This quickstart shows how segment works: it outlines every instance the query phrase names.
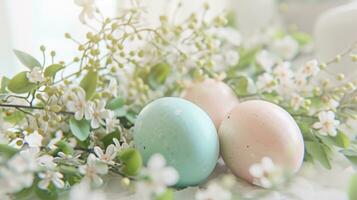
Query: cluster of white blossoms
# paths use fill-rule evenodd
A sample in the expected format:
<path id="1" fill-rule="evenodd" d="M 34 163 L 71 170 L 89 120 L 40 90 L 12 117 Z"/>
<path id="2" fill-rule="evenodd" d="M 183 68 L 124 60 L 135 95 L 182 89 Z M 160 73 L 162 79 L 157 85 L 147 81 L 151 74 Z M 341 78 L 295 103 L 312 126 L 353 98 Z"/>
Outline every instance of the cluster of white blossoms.
<path id="1" fill-rule="evenodd" d="M 115 130 L 119 125 L 120 121 L 116 117 L 113 111 L 105 108 L 106 104 L 106 100 L 102 100 L 94 102 L 86 100 L 86 95 L 84 90 L 80 87 L 73 87 L 65 92 L 62 99 L 67 108 L 69 112 L 73 112 L 76 120 L 81 120 L 84 118 L 90 121 L 91 127 L 94 129 L 96 129 L 103 125 L 106 126 L 106 131 L 109 133 Z"/>
<path id="2" fill-rule="evenodd" d="M 282 171 L 279 166 L 276 166 L 273 162 L 271 158 L 267 157 L 263 157 L 260 163 L 253 164 L 249 169 L 249 171 L 251 175 L 254 179 L 253 180 L 254 184 L 261 186 L 265 188 L 270 188 L 276 185 L 279 185 L 284 180 L 283 177 Z"/>
<path id="3" fill-rule="evenodd" d="M 168 186 L 172 186 L 176 184 L 179 178 L 178 172 L 172 167 L 166 165 L 166 161 L 164 157 L 160 154 L 152 155 L 147 164 L 147 168 L 143 169 L 143 175 L 148 177 L 149 180 L 140 182 L 137 183 L 137 194 L 141 196 L 139 197 L 144 200 L 149 200 L 156 196 L 164 193 Z"/>

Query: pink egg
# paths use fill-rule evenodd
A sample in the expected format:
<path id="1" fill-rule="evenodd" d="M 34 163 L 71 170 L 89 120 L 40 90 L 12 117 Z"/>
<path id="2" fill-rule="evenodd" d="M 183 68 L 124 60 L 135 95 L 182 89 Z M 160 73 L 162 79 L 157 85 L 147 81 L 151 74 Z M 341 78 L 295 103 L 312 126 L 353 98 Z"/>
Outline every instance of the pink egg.
<path id="1" fill-rule="evenodd" d="M 212 79 L 207 79 L 202 82 L 195 82 L 191 84 L 188 88 L 183 91 L 182 97 L 192 102 L 197 105 L 206 112 L 210 116 L 216 127 L 218 129 L 221 122 L 224 118 L 227 113 L 237 104 L 238 104 L 238 100 L 232 89 L 226 84 L 224 82 Z"/>
<path id="2" fill-rule="evenodd" d="M 228 168 L 236 175 L 252 183 L 254 179 L 249 170 L 252 165 L 261 162 L 262 158 L 266 157 L 270 157 L 274 164 L 285 170 L 292 172 L 297 172 L 302 165 L 304 154 L 304 144 L 302 135 L 298 126 L 289 113 L 277 105 L 265 101 L 257 100 L 242 102 L 232 109 L 222 122 L 219 131 L 221 154 Z"/>

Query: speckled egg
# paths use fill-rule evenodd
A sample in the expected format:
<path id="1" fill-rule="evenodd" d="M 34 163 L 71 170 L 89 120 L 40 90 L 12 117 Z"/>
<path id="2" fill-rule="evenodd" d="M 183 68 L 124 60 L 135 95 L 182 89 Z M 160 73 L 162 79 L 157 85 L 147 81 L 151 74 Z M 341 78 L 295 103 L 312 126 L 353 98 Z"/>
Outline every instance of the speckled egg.
<path id="1" fill-rule="evenodd" d="M 238 103 L 238 99 L 230 87 L 226 84 L 224 82 L 212 79 L 207 79 L 201 82 L 196 82 L 192 83 L 189 87 L 184 90 L 182 94 L 182 97 L 192 102 L 197 105 L 209 114 L 215 125 L 218 130 L 221 122 L 229 111 Z"/>
<path id="2" fill-rule="evenodd" d="M 166 159 L 168 166 L 172 166 L 178 171 L 179 175 L 178 187 L 183 187 L 197 185 L 206 179 L 212 172 L 217 162 L 219 154 L 219 143 L 217 133 L 214 125 L 211 119 L 204 111 L 194 104 L 181 98 L 171 97 L 165 97 L 156 100 L 148 104 L 139 114 L 134 127 L 134 142 L 142 156 L 145 164 L 153 154 L 158 153 L 162 154 Z"/>
<path id="3" fill-rule="evenodd" d="M 228 168 L 236 175 L 250 182 L 253 182 L 253 178 L 249 172 L 250 166 L 261 161 L 262 157 L 270 157 L 274 163 L 284 169 L 293 172 L 297 172 L 302 165 L 304 154 L 304 144 L 302 135 L 298 126 L 289 113 L 277 105 L 265 101 L 257 100 L 253 100 L 238 104 L 224 119 L 219 129 L 219 134 L 221 154 Z"/>

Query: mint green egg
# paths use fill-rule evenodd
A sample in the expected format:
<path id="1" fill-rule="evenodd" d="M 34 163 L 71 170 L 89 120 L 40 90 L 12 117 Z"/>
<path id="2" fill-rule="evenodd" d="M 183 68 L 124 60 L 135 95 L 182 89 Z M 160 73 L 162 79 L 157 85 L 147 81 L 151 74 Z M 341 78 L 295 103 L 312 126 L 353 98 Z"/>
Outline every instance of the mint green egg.
<path id="1" fill-rule="evenodd" d="M 214 124 L 208 115 L 196 105 L 184 99 L 173 97 L 165 97 L 156 100 L 148 104 L 139 114 L 134 127 L 134 142 L 142 156 L 145 164 L 152 155 L 156 153 L 160 153 L 165 157 L 168 166 L 174 167 L 179 172 L 179 180 L 176 186 L 180 187 L 193 186 L 198 184 L 205 180 L 212 172 L 217 162 L 219 153 L 219 143 L 217 133 Z"/>

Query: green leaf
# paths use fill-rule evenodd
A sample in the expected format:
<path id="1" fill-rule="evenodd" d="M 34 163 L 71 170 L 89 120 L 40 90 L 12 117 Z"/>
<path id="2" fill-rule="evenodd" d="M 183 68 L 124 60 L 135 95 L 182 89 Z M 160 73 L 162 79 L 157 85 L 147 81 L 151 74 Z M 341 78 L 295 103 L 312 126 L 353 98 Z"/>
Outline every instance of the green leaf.
<path id="1" fill-rule="evenodd" d="M 348 136 L 342 132 L 340 130 L 337 135 L 335 137 L 336 145 L 342 148 L 346 148 L 345 149 L 349 148 L 350 144 L 350 140 Z"/>
<path id="2" fill-rule="evenodd" d="M 96 91 L 97 84 L 98 80 L 98 73 L 92 70 L 89 70 L 85 77 L 81 80 L 80 85 L 85 91 L 86 93 L 86 98 L 87 100 L 92 98 Z"/>
<path id="3" fill-rule="evenodd" d="M 170 66 L 166 63 L 159 63 L 152 67 L 149 75 L 148 76 L 148 82 L 150 87 L 154 89 L 165 83 L 165 82 L 167 78 L 171 72 Z"/>
<path id="4" fill-rule="evenodd" d="M 319 161 L 325 168 L 330 169 L 331 169 L 331 165 L 330 161 L 328 157 L 328 150 L 326 146 L 322 144 L 316 142 L 312 142 L 309 141 L 305 142 L 306 151 L 315 159 Z"/>
<path id="5" fill-rule="evenodd" d="M 27 77 L 27 72 L 23 71 L 25 72 L 21 72 L 16 75 L 9 81 L 7 86 L 10 91 L 14 93 L 21 94 L 30 92 L 36 85 L 36 84 L 29 82 L 28 78 Z"/>
<path id="6" fill-rule="evenodd" d="M 64 67 L 63 65 L 59 64 L 53 64 L 49 66 L 45 69 L 44 74 L 45 77 L 54 77 L 58 71 L 62 70 Z"/>
<path id="7" fill-rule="evenodd" d="M 350 200 L 357 200 L 357 174 L 354 175 L 350 178 L 349 183 L 348 195 Z"/>
<path id="8" fill-rule="evenodd" d="M 349 137 L 345 134 L 343 132 L 339 131 L 335 137 L 329 136 L 319 136 L 324 143 L 331 146 L 331 145 L 340 147 L 346 149 L 350 146 L 350 141 Z"/>
<path id="9" fill-rule="evenodd" d="M 166 190 L 155 198 L 155 200 L 173 200 L 174 198 L 174 193 L 172 189 L 166 189 Z"/>
<path id="10" fill-rule="evenodd" d="M 0 144 L 0 153 L 1 157 L 10 158 L 18 152 L 18 150 L 8 145 L 4 144 Z"/>
<path id="11" fill-rule="evenodd" d="M 7 122 L 8 122 L 12 124 L 16 124 L 20 122 L 25 118 L 25 114 L 23 112 L 19 111 L 16 111 L 12 112 L 12 113 L 5 116 L 2 118 Z"/>
<path id="12" fill-rule="evenodd" d="M 2 77 L 1 81 L 0 92 L 3 93 L 7 93 L 6 89 L 8 84 L 10 80 L 10 79 L 4 76 L 5 77 Z"/>
<path id="13" fill-rule="evenodd" d="M 353 166 L 357 167 L 357 151 L 355 151 L 350 149 L 347 149 L 339 151 L 351 162 Z"/>
<path id="14" fill-rule="evenodd" d="M 233 89 L 234 89 L 235 93 L 239 96 L 241 95 L 242 96 L 250 94 L 255 92 L 255 87 L 253 81 L 249 77 L 245 76 L 239 76 L 234 79 L 233 79 L 231 84 Z"/>
<path id="15" fill-rule="evenodd" d="M 24 65 L 30 69 L 34 68 L 35 67 L 42 67 L 42 66 L 38 60 L 37 60 L 32 56 L 26 53 L 15 49 L 14 52 L 17 57 L 23 65 Z"/>
<path id="16" fill-rule="evenodd" d="M 243 69 L 249 67 L 250 65 L 255 63 L 256 58 L 256 54 L 257 54 L 259 49 L 257 48 L 251 49 L 247 49 L 243 48 L 239 50 L 240 60 L 239 58 L 239 63 L 233 68 L 238 69 Z"/>
<path id="17" fill-rule="evenodd" d="M 88 121 L 84 119 L 80 120 L 77 120 L 73 118 L 71 118 L 70 121 L 69 126 L 70 124 L 70 129 L 76 138 L 77 138 L 81 141 L 83 141 L 87 139 L 90 133 L 90 125 Z"/>
<path id="18" fill-rule="evenodd" d="M 310 35 L 302 32 L 294 32 L 293 34 L 292 32 L 292 37 L 302 46 L 303 46 L 311 42 L 312 39 Z"/>
<path id="19" fill-rule="evenodd" d="M 106 148 L 108 146 L 111 144 L 113 144 L 113 139 L 116 138 L 119 140 L 120 138 L 120 134 L 119 130 L 117 130 L 113 132 L 105 135 L 101 140 Z"/>
<path id="20" fill-rule="evenodd" d="M 122 151 L 119 153 L 118 158 L 124 164 L 121 170 L 123 173 L 129 176 L 134 176 L 138 174 L 142 166 L 142 159 L 140 153 L 135 149 L 131 148 Z"/>
<path id="21" fill-rule="evenodd" d="M 67 142 L 64 140 L 60 140 L 60 141 L 56 143 L 56 147 L 57 146 L 59 151 L 61 151 L 66 154 L 68 155 L 73 153 L 73 151 L 74 151 L 72 146 Z"/>
<path id="22" fill-rule="evenodd" d="M 125 100 L 122 98 L 118 97 L 118 98 L 112 100 L 108 102 L 108 105 L 107 103 L 106 108 L 111 110 L 115 113 L 117 117 L 122 117 L 126 115 L 127 113 L 127 112 L 124 106 L 125 104 Z"/>
<path id="23" fill-rule="evenodd" d="M 36 186 L 35 192 L 38 198 L 39 196 L 39 199 L 44 200 L 57 200 L 58 198 L 58 194 L 56 190 L 56 188 L 51 189 L 47 190 L 43 190 L 37 187 Z"/>

